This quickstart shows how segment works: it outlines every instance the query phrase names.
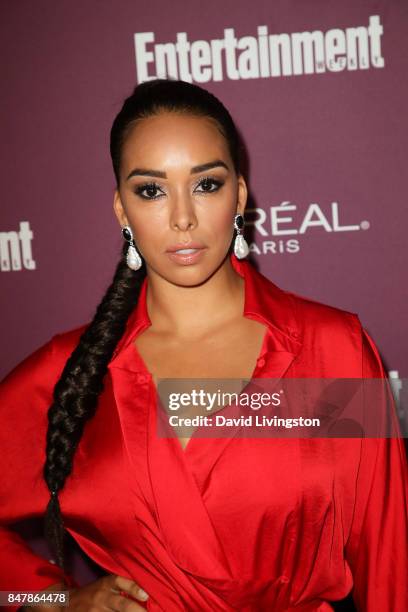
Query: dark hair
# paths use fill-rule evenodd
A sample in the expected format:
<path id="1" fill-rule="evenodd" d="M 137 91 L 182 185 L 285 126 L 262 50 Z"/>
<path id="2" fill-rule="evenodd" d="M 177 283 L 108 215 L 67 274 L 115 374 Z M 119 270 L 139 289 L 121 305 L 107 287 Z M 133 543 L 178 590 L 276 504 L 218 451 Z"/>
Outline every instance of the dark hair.
<path id="1" fill-rule="evenodd" d="M 110 150 L 117 186 L 119 186 L 119 178 L 122 146 L 129 132 L 137 121 L 146 117 L 158 114 L 163 111 L 203 116 L 213 119 L 226 140 L 235 171 L 239 174 L 243 147 L 235 125 L 230 114 L 223 104 L 212 94 L 199 86 L 181 80 L 163 79 L 156 79 L 142 83 L 135 88 L 132 95 L 126 99 L 120 112 L 114 121 L 111 132 Z"/>
<path id="2" fill-rule="evenodd" d="M 77 345 L 68 359 L 53 392 L 53 402 L 48 411 L 48 427 L 46 439 L 46 457 L 43 474 L 51 496 L 45 512 L 44 533 L 59 566 L 66 572 L 64 554 L 64 541 L 65 531 L 57 493 L 63 488 L 72 468 L 74 455 L 82 435 L 86 422 L 94 416 L 100 395 L 104 387 L 104 377 L 116 346 L 125 331 L 127 321 L 138 300 L 141 286 L 146 274 L 145 262 L 138 271 L 131 270 L 126 263 L 127 242 L 124 242 L 121 257 L 117 265 L 113 280 L 97 308 L 95 315 L 82 334 Z M 173 79 L 155 79 L 136 86 L 130 96 L 126 98 L 120 111 L 114 120 L 110 136 L 110 150 L 116 182 L 119 187 L 122 147 L 135 121 L 165 111 L 177 112 L 206 117 L 214 120 L 218 128 L 226 139 L 235 170 L 239 173 L 242 149 L 240 138 L 229 112 L 213 94 L 195 84 Z"/>

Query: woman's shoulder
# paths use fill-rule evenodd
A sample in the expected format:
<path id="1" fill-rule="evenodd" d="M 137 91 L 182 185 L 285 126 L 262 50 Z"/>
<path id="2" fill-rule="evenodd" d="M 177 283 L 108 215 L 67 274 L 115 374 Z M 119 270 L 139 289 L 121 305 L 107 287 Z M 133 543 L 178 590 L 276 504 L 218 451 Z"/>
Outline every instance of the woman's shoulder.
<path id="1" fill-rule="evenodd" d="M 2 380 L 2 389 L 14 387 L 17 383 L 21 390 L 26 380 L 30 385 L 45 386 L 56 379 L 61 373 L 67 359 L 70 355 L 77 345 L 83 332 L 89 324 L 84 324 L 53 335 L 32 351 L 14 366 Z"/>
<path id="2" fill-rule="evenodd" d="M 340 356 L 344 362 L 351 363 L 356 358 L 358 368 L 362 377 L 382 378 L 386 376 L 384 365 L 378 348 L 372 336 L 363 325 L 357 313 L 298 294 L 287 291 L 288 295 L 293 302 L 297 315 L 297 319 L 301 328 L 304 345 L 312 347 L 315 352 L 318 346 L 322 356 L 325 353 L 335 357 Z"/>
<path id="3" fill-rule="evenodd" d="M 36 437 L 41 436 L 47 424 L 47 412 L 53 400 L 54 388 L 62 373 L 68 358 L 77 345 L 81 335 L 88 325 L 82 325 L 49 337 L 46 341 L 31 352 L 9 371 L 0 384 L 0 404 L 2 408 L 3 422 L 7 422 L 7 426 L 0 434 L 0 444 L 5 445 L 5 438 L 10 437 L 9 431 L 18 432 L 18 440 L 33 439 L 33 430 Z"/>
<path id="4" fill-rule="evenodd" d="M 89 325 L 89 322 L 81 325 L 62 331 L 54 335 L 50 340 L 55 358 L 61 357 L 66 359 L 73 351 L 81 340 L 81 337 Z"/>
<path id="5" fill-rule="evenodd" d="M 299 294 L 291 291 L 286 292 L 292 301 L 300 324 L 307 330 L 322 331 L 327 332 L 329 327 L 333 331 L 356 333 L 361 334 L 361 322 L 358 313 L 344 308 Z"/>
<path id="6" fill-rule="evenodd" d="M 354 374 L 360 376 L 361 363 L 367 347 L 367 333 L 357 313 L 349 310 L 295 293 L 290 293 L 296 312 L 296 317 L 303 343 L 303 349 L 308 354 L 312 353 L 327 364 L 333 362 L 336 366 L 335 371 L 339 370 L 337 365 L 341 364 L 340 370 L 344 376 Z"/>
<path id="7" fill-rule="evenodd" d="M 266 315 L 283 330 L 296 330 L 296 335 L 305 339 L 321 334 L 327 335 L 329 333 L 345 337 L 350 336 L 361 336 L 362 326 L 359 316 L 356 312 L 307 296 L 289 289 L 284 289 L 262 274 L 262 279 L 259 287 L 264 295 L 259 301 L 266 310 Z"/>

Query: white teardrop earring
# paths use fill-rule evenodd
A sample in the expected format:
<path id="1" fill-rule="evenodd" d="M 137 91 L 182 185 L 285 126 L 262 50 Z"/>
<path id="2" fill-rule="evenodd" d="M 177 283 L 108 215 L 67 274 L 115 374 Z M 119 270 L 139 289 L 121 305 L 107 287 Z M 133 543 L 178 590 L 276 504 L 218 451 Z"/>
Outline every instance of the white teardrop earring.
<path id="1" fill-rule="evenodd" d="M 134 241 L 132 232 L 130 226 L 126 226 L 122 228 L 122 234 L 126 241 L 128 241 L 129 245 L 127 252 L 126 257 L 127 264 L 129 268 L 136 271 L 141 268 L 142 264 L 142 260 L 139 254 L 136 249 Z"/>
<path id="2" fill-rule="evenodd" d="M 235 256 L 239 259 L 243 259 L 247 256 L 249 252 L 249 248 L 247 242 L 242 234 L 242 230 L 244 226 L 244 217 L 240 214 L 236 214 L 234 220 L 234 228 L 238 231 L 234 243 L 234 252 Z"/>

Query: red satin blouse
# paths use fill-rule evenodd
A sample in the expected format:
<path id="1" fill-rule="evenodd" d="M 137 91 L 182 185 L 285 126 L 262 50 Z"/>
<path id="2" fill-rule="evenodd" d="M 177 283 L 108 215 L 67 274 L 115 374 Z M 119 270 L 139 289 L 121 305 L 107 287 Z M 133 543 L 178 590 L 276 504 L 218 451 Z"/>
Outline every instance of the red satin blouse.
<path id="1" fill-rule="evenodd" d="M 154 382 L 133 341 L 150 323 L 146 305 L 147 277 L 138 301 L 112 359 L 95 416 L 86 426 L 74 459 L 74 467 L 59 497 L 66 528 L 86 554 L 107 571 L 133 579 L 149 594 L 148 611 L 259 612 L 328 612 L 333 609 L 330 602 L 344 598 L 352 590 L 357 610 L 371 612 L 406 612 L 408 608 L 408 556 L 407 463 L 401 439 L 306 439 L 206 438 L 193 436 L 184 451 L 178 439 L 157 437 L 155 427 L 156 407 Z M 60 580 L 61 573 L 56 566 L 36 555 L 10 527 L 19 520 L 43 514 L 50 495 L 42 478 L 48 409 L 56 381 L 85 326 L 55 336 L 12 370 L 0 386 L 1 425 L 0 590 L 40 590 Z M 244 316 L 263 323 L 267 330 L 252 378 L 345 378 L 386 376 L 376 346 L 355 314 L 284 291 L 259 272 L 247 261 L 230 256 L 235 269 L 245 280 Z"/>

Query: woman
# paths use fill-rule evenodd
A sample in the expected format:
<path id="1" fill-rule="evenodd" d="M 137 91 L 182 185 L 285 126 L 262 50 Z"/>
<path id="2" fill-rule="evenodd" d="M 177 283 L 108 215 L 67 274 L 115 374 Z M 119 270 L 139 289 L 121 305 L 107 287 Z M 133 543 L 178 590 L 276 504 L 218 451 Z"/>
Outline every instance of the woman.
<path id="1" fill-rule="evenodd" d="M 352 591 L 357 610 L 399 612 L 408 609 L 406 575 L 408 563 L 407 464 L 400 439 L 261 439 L 241 437 L 159 437 L 156 430 L 155 391 L 159 378 L 385 378 L 385 373 L 375 345 L 356 315 L 282 290 L 249 264 L 242 223 L 248 191 L 240 169 L 240 142 L 230 114 L 215 97 L 198 86 L 175 80 L 154 80 L 137 86 L 114 121 L 111 133 L 111 153 L 117 185 L 113 206 L 126 242 L 114 278 L 91 323 L 54 337 L 14 369 L 2 383 L 1 404 L 3 413 L 1 446 L 7 465 L 2 477 L 1 589 L 14 590 L 58 590 L 70 586 L 70 610 L 257 611 L 329 611 Z M 107 572 L 107 576 L 80 588 L 65 569 L 63 550 L 63 525 L 87 554 Z M 26 516 L 41 516 L 46 506 L 46 531 L 58 564 L 37 557 L 9 527 Z"/>

